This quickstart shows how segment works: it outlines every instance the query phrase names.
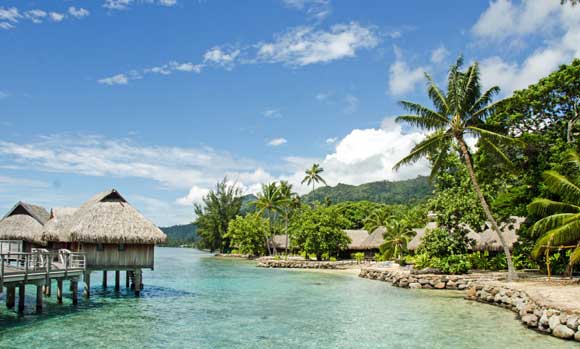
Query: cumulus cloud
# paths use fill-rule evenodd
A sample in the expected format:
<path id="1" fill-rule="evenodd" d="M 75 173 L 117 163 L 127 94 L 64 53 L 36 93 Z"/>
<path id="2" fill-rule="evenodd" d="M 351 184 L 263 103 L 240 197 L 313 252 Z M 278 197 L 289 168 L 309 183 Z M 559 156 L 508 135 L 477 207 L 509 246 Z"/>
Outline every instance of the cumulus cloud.
<path id="1" fill-rule="evenodd" d="M 336 137 L 331 137 L 333 138 L 328 138 L 324 141 L 328 144 L 332 144 L 336 143 L 336 142 L 338 138 Z"/>
<path id="2" fill-rule="evenodd" d="M 268 141 L 267 145 L 275 147 L 282 145 L 288 142 L 287 141 L 285 138 L 281 138 L 281 137 L 279 138 L 275 138 Z"/>
<path id="3" fill-rule="evenodd" d="M 89 11 L 83 8 L 77 8 L 73 6 L 72 6 L 68 8 L 68 14 L 78 19 L 88 16 L 90 13 Z"/>
<path id="4" fill-rule="evenodd" d="M 432 51 L 431 56 L 431 61 L 435 64 L 437 64 L 442 62 L 446 59 L 449 54 L 449 51 L 445 48 L 446 47 L 442 45 L 436 49 Z"/>
<path id="5" fill-rule="evenodd" d="M 50 12 L 49 15 L 52 21 L 57 22 L 59 22 L 65 19 L 65 14 L 56 12 Z"/>
<path id="6" fill-rule="evenodd" d="M 206 188 L 202 188 L 198 186 L 194 185 L 190 189 L 188 194 L 184 197 L 178 198 L 176 201 L 177 204 L 184 206 L 190 206 L 196 203 L 201 203 L 204 196 L 208 194 L 209 190 Z"/>
<path id="7" fill-rule="evenodd" d="M 411 68 L 405 60 L 402 52 L 396 45 L 394 48 L 396 59 L 394 63 L 390 65 L 389 71 L 388 92 L 393 95 L 401 95 L 413 91 L 418 84 L 423 81 L 426 68 L 421 67 Z"/>
<path id="8" fill-rule="evenodd" d="M 6 29 L 4 30 L 14 29 L 19 22 L 24 21 L 28 21 L 35 24 L 39 24 L 44 23 L 47 19 L 51 22 L 56 23 L 64 21 L 69 15 L 78 18 L 84 17 L 88 15 L 88 11 L 82 8 L 78 9 L 69 6 L 68 14 L 54 11 L 48 11 L 41 9 L 33 9 L 21 12 L 18 8 L 14 7 L 8 8 L 0 7 L 0 29 Z"/>
<path id="9" fill-rule="evenodd" d="M 124 85 L 128 84 L 129 80 L 127 76 L 124 74 L 118 74 L 113 76 L 100 79 L 97 81 L 101 84 L 108 85 L 110 86 L 113 85 Z"/>
<path id="10" fill-rule="evenodd" d="M 232 67 L 236 59 L 239 55 L 241 51 L 238 49 L 231 49 L 219 47 L 216 46 L 209 50 L 205 52 L 203 57 L 204 63 L 217 65 L 228 68 Z"/>
<path id="11" fill-rule="evenodd" d="M 103 7 L 104 7 L 111 10 L 124 10 L 128 8 L 129 6 L 133 1 L 134 0 L 105 0 L 104 4 L 103 2 Z"/>
<path id="12" fill-rule="evenodd" d="M 499 55 L 486 58 L 481 61 L 482 82 L 485 87 L 499 85 L 502 89 L 504 95 L 510 95 L 514 90 L 524 88 L 557 69 L 559 65 L 569 63 L 572 59 L 580 57 L 580 8 L 578 7 L 560 6 L 558 2 L 540 1 L 525 1 L 518 5 L 503 0 L 499 0 L 491 3 L 489 7 L 482 15 L 474 26 L 472 30 L 477 37 L 485 39 L 492 43 L 501 44 L 506 40 L 519 40 L 526 36 L 536 36 L 543 39 L 543 44 L 535 50 L 520 62 L 503 60 Z"/>
<path id="13" fill-rule="evenodd" d="M 312 27 L 301 27 L 295 28 L 281 35 L 276 35 L 274 41 L 260 43 L 256 46 L 258 50 L 256 59 L 258 62 L 279 63 L 294 66 L 302 66 L 319 63 L 323 63 L 356 56 L 357 51 L 361 49 L 368 49 L 376 47 L 379 42 L 379 38 L 372 28 L 362 26 L 355 22 L 347 24 L 338 24 L 331 27 L 329 31 L 316 30 Z"/>

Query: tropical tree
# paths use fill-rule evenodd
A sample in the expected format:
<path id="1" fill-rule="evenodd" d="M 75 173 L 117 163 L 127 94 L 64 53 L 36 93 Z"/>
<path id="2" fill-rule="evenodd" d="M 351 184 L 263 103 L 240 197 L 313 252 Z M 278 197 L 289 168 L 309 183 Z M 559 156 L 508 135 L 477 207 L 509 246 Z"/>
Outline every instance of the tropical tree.
<path id="1" fill-rule="evenodd" d="M 425 157 L 432 157 L 432 177 L 438 173 L 449 152 L 457 148 L 467 168 L 472 185 L 487 219 L 490 223 L 493 229 L 498 235 L 508 262 L 508 280 L 517 278 L 508 246 L 502 234 L 476 177 L 473 165 L 472 156 L 466 141 L 466 136 L 478 138 L 480 142 L 506 162 L 511 162 L 499 146 L 499 142 L 516 142 L 513 138 L 483 128 L 486 118 L 493 113 L 497 103 L 492 103 L 493 98 L 499 91 L 499 87 L 495 86 L 482 93 L 478 62 L 473 63 L 466 70 L 462 71 L 463 60 L 461 56 L 449 70 L 447 91 L 442 91 L 428 74 L 426 74 L 428 95 L 434 106 L 434 109 L 409 101 L 400 101 L 400 105 L 411 114 L 396 117 L 397 122 L 405 122 L 416 127 L 433 132 L 411 150 L 410 154 L 398 162 L 393 169 L 397 169 Z"/>
<path id="2" fill-rule="evenodd" d="M 312 185 L 312 192 L 314 192 L 315 188 L 315 184 L 322 183 L 325 185 L 327 185 L 325 181 L 320 175 L 324 170 L 320 165 L 315 163 L 316 164 L 313 164 L 311 168 L 307 169 L 305 172 L 306 176 L 304 178 L 301 183 L 302 184 L 306 183 L 308 186 Z"/>
<path id="3" fill-rule="evenodd" d="M 393 258 L 402 259 L 404 254 L 407 250 L 407 246 L 409 242 L 416 234 L 406 223 L 391 216 L 385 223 L 386 232 L 384 234 L 384 242 L 380 247 L 380 251 L 385 258 Z"/>
<path id="4" fill-rule="evenodd" d="M 568 271 L 571 271 L 572 266 L 580 262 L 580 179 L 567 177 L 555 171 L 546 171 L 544 174 L 545 180 L 545 184 L 548 190 L 559 197 L 560 201 L 543 198 L 536 198 L 528 207 L 530 213 L 545 217 L 534 224 L 532 228 L 532 233 L 542 236 L 537 241 L 532 253 L 533 256 L 537 257 L 548 248 L 559 247 L 565 245 L 574 245 L 576 246 L 571 253 L 568 266 Z M 575 151 L 570 151 L 566 154 L 567 158 L 567 163 L 573 166 L 578 172 L 580 169 L 580 157 Z"/>
<path id="5" fill-rule="evenodd" d="M 266 214 L 269 222 L 269 232 L 266 237 L 268 253 L 271 255 L 277 253 L 275 244 L 271 243 L 270 244 L 273 233 L 272 229 L 273 225 L 273 220 L 277 214 L 283 212 L 283 206 L 286 201 L 279 187 L 276 182 L 262 184 L 262 191 L 257 195 L 257 199 L 253 203 L 262 215 Z M 273 248 L 269 248 L 271 244 Z"/>
<path id="6" fill-rule="evenodd" d="M 230 247 L 230 240 L 225 236 L 227 232 L 229 222 L 239 214 L 242 204 L 241 189 L 234 184 L 229 184 L 226 177 L 222 181 L 217 183 L 215 190 L 211 190 L 202 200 L 202 204 L 194 204 L 194 211 L 196 218 L 195 223 L 200 240 L 197 245 L 201 248 L 205 248 L 214 251 L 218 250 L 222 252 L 228 251 Z"/>
<path id="7" fill-rule="evenodd" d="M 286 240 L 285 255 L 288 256 L 288 252 L 290 239 L 288 226 L 290 217 L 295 210 L 301 207 L 300 197 L 298 194 L 292 191 L 292 185 L 285 181 L 280 181 L 279 188 L 280 194 L 282 198 L 281 206 L 282 212 L 284 219 L 284 231 L 286 236 Z"/>
<path id="8" fill-rule="evenodd" d="M 384 225 L 387 220 L 393 216 L 391 210 L 383 208 L 379 208 L 372 211 L 370 215 L 367 216 L 364 220 L 364 229 L 370 232 L 374 232 L 378 228 Z"/>
<path id="9" fill-rule="evenodd" d="M 266 250 L 266 243 L 265 236 L 267 236 L 269 229 L 269 222 L 256 212 L 243 216 L 236 216 L 229 224 L 226 236 L 231 240 L 231 245 L 238 249 L 241 254 L 247 254 L 256 256 L 264 254 Z"/>

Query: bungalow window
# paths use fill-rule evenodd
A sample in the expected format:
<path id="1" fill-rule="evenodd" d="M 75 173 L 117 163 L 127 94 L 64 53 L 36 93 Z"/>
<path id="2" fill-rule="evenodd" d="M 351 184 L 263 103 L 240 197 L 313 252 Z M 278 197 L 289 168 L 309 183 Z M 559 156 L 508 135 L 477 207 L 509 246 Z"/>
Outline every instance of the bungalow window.
<path id="1" fill-rule="evenodd" d="M 118 245 L 118 251 L 125 251 L 125 244 L 122 243 Z"/>
<path id="2" fill-rule="evenodd" d="M 104 251 L 104 245 L 102 243 L 98 243 L 100 244 L 97 244 L 96 249 L 98 251 Z"/>

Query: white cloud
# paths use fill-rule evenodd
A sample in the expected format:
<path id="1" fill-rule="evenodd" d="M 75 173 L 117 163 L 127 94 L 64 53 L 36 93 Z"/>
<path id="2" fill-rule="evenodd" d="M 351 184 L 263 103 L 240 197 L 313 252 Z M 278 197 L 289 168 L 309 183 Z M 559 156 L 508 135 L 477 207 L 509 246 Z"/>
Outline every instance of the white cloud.
<path id="1" fill-rule="evenodd" d="M 520 62 L 512 61 L 507 61 L 497 55 L 481 60 L 481 66 L 482 84 L 487 88 L 494 85 L 500 85 L 503 95 L 510 95 L 514 90 L 525 88 L 557 69 L 559 65 L 569 63 L 572 59 L 580 57 L 580 7 L 560 6 L 557 2 L 525 1 L 519 5 L 500 0 L 492 3 L 473 28 L 473 32 L 478 36 L 487 39 L 500 45 L 507 39 L 518 40 L 524 36 L 537 36 L 543 39 L 541 45 Z M 490 28 L 488 32 L 482 29 L 484 24 L 493 26 L 500 12 L 504 10 L 509 20 L 499 23 L 495 23 L 496 27 Z"/>
<path id="2" fill-rule="evenodd" d="M 88 16 L 89 16 L 90 12 L 87 10 L 83 8 L 77 8 L 73 6 L 72 6 L 68 8 L 68 14 L 76 18 L 82 18 Z"/>
<path id="3" fill-rule="evenodd" d="M 103 2 L 103 7 L 104 7 L 111 10 L 124 10 L 128 8 L 129 6 L 133 1 L 134 0 L 105 0 L 104 4 Z"/>
<path id="4" fill-rule="evenodd" d="M 274 119 L 281 118 L 282 116 L 282 114 L 279 109 L 266 109 L 262 114 L 264 117 Z"/>
<path id="5" fill-rule="evenodd" d="M 437 64 L 442 62 L 446 59 L 449 54 L 449 51 L 445 48 L 446 47 L 442 45 L 436 49 L 432 51 L 431 56 L 431 61 L 435 64 Z"/>
<path id="6" fill-rule="evenodd" d="M 337 137 L 333 137 L 331 138 L 327 138 L 325 142 L 328 144 L 332 144 L 337 143 L 335 142 L 339 139 Z"/>
<path id="7" fill-rule="evenodd" d="M 160 5 L 169 7 L 174 6 L 177 4 L 177 0 L 159 0 L 159 3 Z"/>
<path id="8" fill-rule="evenodd" d="M 104 78 L 98 80 L 98 83 L 111 86 L 112 85 L 124 85 L 128 84 L 129 80 L 125 74 L 118 74 L 113 76 Z"/>
<path id="9" fill-rule="evenodd" d="M 64 21 L 65 16 L 64 14 L 56 12 L 50 12 L 49 15 L 52 21 L 57 22 L 61 22 L 63 19 Z"/>
<path id="10" fill-rule="evenodd" d="M 203 57 L 204 63 L 214 64 L 220 66 L 230 69 L 232 67 L 236 59 L 239 55 L 241 51 L 238 49 L 230 49 L 217 47 L 213 47 L 213 48 L 205 52 Z"/>
<path id="11" fill-rule="evenodd" d="M 331 27 L 329 31 L 316 30 L 312 27 L 301 27 L 295 28 L 282 35 L 277 35 L 273 42 L 260 43 L 256 45 L 258 49 L 256 62 L 281 63 L 293 66 L 302 66 L 319 63 L 323 63 L 356 56 L 356 52 L 361 49 L 375 48 L 379 42 L 379 38 L 372 28 L 364 27 L 355 22 L 347 24 L 338 24 Z"/>
<path id="12" fill-rule="evenodd" d="M 276 147 L 284 144 L 288 142 L 287 141 L 285 138 L 276 138 L 269 141 L 268 141 L 267 145 L 270 146 Z"/>
<path id="13" fill-rule="evenodd" d="M 190 206 L 194 204 L 195 203 L 201 203 L 204 196 L 208 194 L 209 190 L 206 188 L 202 188 L 195 185 L 190 189 L 188 194 L 184 197 L 178 198 L 176 201 L 177 204 L 184 206 Z"/>
<path id="14" fill-rule="evenodd" d="M 282 0 L 287 7 L 303 11 L 312 19 L 321 20 L 325 19 L 331 12 L 331 5 L 330 0 Z"/>
<path id="15" fill-rule="evenodd" d="M 424 80 L 424 73 L 426 69 L 422 67 L 412 68 L 405 61 L 401 50 L 396 46 L 394 47 L 396 58 L 395 62 L 390 66 L 389 71 L 388 92 L 393 95 L 401 95 L 413 91 L 418 83 Z"/>
<path id="16" fill-rule="evenodd" d="M 14 187 L 41 188 L 46 188 L 50 186 L 50 184 L 42 181 L 20 178 L 5 176 L 0 175 L 0 191 L 3 191 L 7 189 L 11 189 Z"/>
<path id="17" fill-rule="evenodd" d="M 203 64 L 195 64 L 188 62 L 184 63 L 180 63 L 173 61 L 174 62 L 170 62 L 170 67 L 174 70 L 184 72 L 190 72 L 201 73 L 203 66 Z"/>
<path id="18" fill-rule="evenodd" d="M 42 23 L 43 19 L 48 15 L 46 11 L 38 9 L 34 9 L 25 12 L 24 16 L 32 22 L 37 24 Z"/>

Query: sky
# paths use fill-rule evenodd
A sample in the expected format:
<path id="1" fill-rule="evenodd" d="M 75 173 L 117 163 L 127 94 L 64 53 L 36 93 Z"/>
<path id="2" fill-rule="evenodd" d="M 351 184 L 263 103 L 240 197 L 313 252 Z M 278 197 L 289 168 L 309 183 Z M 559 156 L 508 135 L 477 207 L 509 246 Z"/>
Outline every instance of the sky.
<path id="1" fill-rule="evenodd" d="M 401 180 L 428 173 L 429 165 L 424 160 L 395 172 L 391 167 L 426 135 L 422 131 L 394 123 L 395 117 L 404 113 L 397 102 L 404 99 L 427 104 L 424 72 L 443 85 L 448 68 L 461 54 L 467 63 L 479 61 L 484 87 L 501 86 L 501 98 L 532 83 L 580 55 L 580 7 L 560 6 L 560 0 L 509 1 L 505 0 L 386 1 L 308 0 L 59 0 L 48 1 L 0 0 L 0 211 L 5 212 L 19 200 L 43 205 L 47 208 L 77 206 L 98 192 L 115 187 L 141 212 L 161 227 L 193 221 L 193 206 L 224 176 L 250 194 L 259 190 L 261 183 L 288 179 L 301 194 L 310 189 L 300 184 L 305 168 L 319 162 L 329 185 Z"/>

